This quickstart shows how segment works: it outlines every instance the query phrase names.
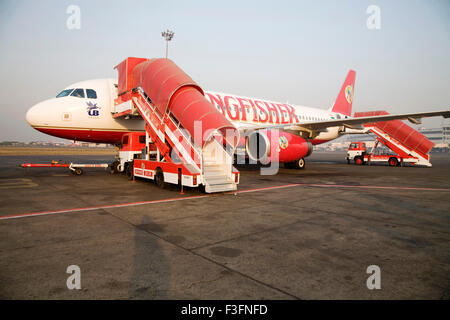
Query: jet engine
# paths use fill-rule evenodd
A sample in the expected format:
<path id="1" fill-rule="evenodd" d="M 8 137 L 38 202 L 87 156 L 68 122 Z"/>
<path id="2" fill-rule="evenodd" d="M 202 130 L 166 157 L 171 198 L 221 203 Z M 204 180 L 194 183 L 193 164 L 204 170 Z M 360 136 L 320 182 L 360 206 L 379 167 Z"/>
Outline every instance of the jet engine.
<path id="1" fill-rule="evenodd" d="M 252 160 L 260 161 L 264 164 L 274 161 L 283 162 L 293 162 L 308 156 L 312 153 L 313 147 L 310 142 L 299 136 L 286 132 L 275 130 L 259 130 L 251 133 L 246 139 L 246 149 L 249 156 Z"/>

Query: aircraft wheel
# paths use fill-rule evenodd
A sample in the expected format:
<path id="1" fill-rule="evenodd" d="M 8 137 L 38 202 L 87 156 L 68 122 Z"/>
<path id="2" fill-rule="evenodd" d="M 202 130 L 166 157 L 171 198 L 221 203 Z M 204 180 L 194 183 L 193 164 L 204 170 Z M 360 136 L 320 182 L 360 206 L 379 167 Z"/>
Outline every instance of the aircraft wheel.
<path id="1" fill-rule="evenodd" d="M 164 189 L 165 185 L 164 178 L 163 170 L 162 172 L 161 168 L 157 168 L 155 176 L 155 182 L 158 187 L 162 189 Z"/>
<path id="2" fill-rule="evenodd" d="M 300 158 L 299 160 L 295 161 L 295 165 L 294 163 L 296 169 L 305 169 L 306 163 L 304 159 L 305 158 Z"/>

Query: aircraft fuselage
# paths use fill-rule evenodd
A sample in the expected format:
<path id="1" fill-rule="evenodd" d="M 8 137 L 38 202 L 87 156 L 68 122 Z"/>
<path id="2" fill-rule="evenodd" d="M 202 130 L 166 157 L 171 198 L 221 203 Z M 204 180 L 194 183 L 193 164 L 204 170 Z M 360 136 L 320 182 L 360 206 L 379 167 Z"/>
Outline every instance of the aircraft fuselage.
<path id="1" fill-rule="evenodd" d="M 63 90 L 57 97 L 38 103 L 28 110 L 26 117 L 29 124 L 36 129 L 44 133 L 61 138 L 79 141 L 119 144 L 124 133 L 137 131 L 144 131 L 146 125 L 142 119 L 125 119 L 113 117 L 114 107 L 114 100 L 117 96 L 117 90 L 114 79 L 98 79 L 74 83 Z M 342 115 L 325 110 L 276 102 L 209 91 L 205 91 L 205 98 L 211 102 L 220 112 L 238 128 L 256 125 L 285 124 L 293 124 L 333 119 Z M 339 137 L 339 127 L 332 127 L 310 140 L 314 144 L 320 144 Z"/>

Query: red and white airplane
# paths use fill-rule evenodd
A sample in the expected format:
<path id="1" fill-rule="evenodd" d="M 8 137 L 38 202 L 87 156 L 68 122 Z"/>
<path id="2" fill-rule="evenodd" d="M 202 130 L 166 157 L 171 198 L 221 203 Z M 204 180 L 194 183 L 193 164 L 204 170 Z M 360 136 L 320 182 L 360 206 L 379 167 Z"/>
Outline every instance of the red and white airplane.
<path id="1" fill-rule="evenodd" d="M 304 158 L 311 154 L 313 145 L 324 143 L 337 138 L 343 134 L 358 132 L 363 123 L 401 119 L 407 119 L 414 123 L 423 117 L 443 116 L 450 117 L 450 111 L 427 112 L 352 118 L 352 106 L 356 72 L 350 70 L 332 107 L 326 110 L 265 100 L 209 91 L 205 91 L 205 96 L 246 138 L 248 156 L 254 160 L 261 160 L 274 153 L 270 129 L 279 129 L 283 133 L 276 142 L 276 150 L 279 161 L 301 169 L 305 166 Z M 118 97 L 116 79 L 99 79 L 79 82 L 66 87 L 54 98 L 38 103 L 28 110 L 25 118 L 33 128 L 49 135 L 72 140 L 102 143 L 119 144 L 124 133 L 144 131 L 145 124 L 143 119 L 132 119 L 114 118 L 115 106 L 114 100 Z M 254 150 L 248 147 L 248 141 L 257 138 L 259 144 L 263 143 L 263 147 Z M 241 139 L 241 146 L 246 145 Z"/>

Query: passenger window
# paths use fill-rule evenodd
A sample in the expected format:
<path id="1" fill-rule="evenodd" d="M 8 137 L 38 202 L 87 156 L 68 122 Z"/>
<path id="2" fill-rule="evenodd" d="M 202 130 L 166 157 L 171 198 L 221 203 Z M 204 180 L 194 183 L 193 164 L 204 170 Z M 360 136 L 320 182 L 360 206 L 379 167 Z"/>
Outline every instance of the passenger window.
<path id="1" fill-rule="evenodd" d="M 87 98 L 93 99 L 97 99 L 97 95 L 95 90 L 91 89 L 86 89 L 86 92 Z"/>
<path id="2" fill-rule="evenodd" d="M 141 135 L 140 137 L 139 135 L 139 143 L 144 144 L 146 143 L 146 136 L 145 135 Z"/>
<path id="3" fill-rule="evenodd" d="M 77 88 L 79 89 L 75 89 L 71 94 L 71 96 L 82 98 L 86 97 L 85 96 L 84 93 L 84 89 L 83 89 Z"/>
<path id="4" fill-rule="evenodd" d="M 65 90 L 64 90 L 57 95 L 56 98 L 63 97 L 70 95 L 70 93 L 74 90 L 72 89 L 67 89 Z"/>
<path id="5" fill-rule="evenodd" d="M 124 136 L 123 141 L 123 145 L 127 145 L 128 143 L 128 136 Z"/>

